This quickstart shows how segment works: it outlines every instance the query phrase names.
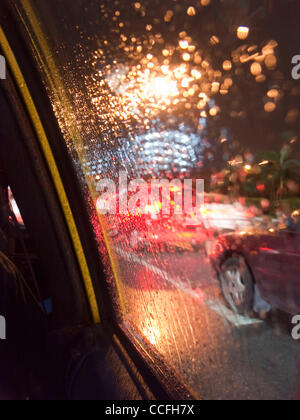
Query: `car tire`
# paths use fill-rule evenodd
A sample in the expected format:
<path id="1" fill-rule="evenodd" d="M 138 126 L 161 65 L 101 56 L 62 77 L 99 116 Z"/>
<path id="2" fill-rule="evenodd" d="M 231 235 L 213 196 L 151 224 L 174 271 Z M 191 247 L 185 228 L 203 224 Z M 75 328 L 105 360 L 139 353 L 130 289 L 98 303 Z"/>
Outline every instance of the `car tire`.
<path id="1" fill-rule="evenodd" d="M 254 283 L 252 275 L 248 266 L 243 257 L 237 257 L 235 258 L 229 258 L 221 267 L 220 278 L 222 293 L 227 303 L 234 313 L 242 315 L 248 315 L 253 308 L 254 298 Z"/>

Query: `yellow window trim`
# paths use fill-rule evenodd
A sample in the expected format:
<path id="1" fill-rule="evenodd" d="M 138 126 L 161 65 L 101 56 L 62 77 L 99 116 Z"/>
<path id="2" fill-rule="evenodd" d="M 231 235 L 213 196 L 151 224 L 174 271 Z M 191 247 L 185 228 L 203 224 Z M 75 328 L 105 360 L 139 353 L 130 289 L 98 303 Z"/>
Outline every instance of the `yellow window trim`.
<path id="1" fill-rule="evenodd" d="M 28 88 L 19 66 L 12 50 L 1 26 L 0 27 L 0 45 L 13 76 L 24 101 L 32 123 L 46 160 L 56 189 L 60 202 L 68 227 L 83 279 L 91 310 L 94 323 L 100 323 L 100 313 L 90 273 L 82 245 L 75 221 L 59 171 L 46 134 L 35 105 Z"/>

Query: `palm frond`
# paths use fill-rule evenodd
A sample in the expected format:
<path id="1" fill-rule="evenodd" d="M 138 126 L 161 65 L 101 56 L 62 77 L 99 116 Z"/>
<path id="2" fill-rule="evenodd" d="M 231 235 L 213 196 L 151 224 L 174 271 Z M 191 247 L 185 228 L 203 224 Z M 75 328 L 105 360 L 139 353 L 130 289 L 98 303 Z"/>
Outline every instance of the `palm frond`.
<path id="1" fill-rule="evenodd" d="M 288 169 L 299 169 L 300 167 L 300 161 L 293 159 L 291 159 L 284 162 L 283 167 L 285 170 Z"/>
<path id="2" fill-rule="evenodd" d="M 267 150 L 265 151 L 261 151 L 256 154 L 256 161 L 259 163 L 263 161 L 268 161 L 274 163 L 279 163 L 280 161 L 280 155 L 276 152 L 271 150 Z"/>

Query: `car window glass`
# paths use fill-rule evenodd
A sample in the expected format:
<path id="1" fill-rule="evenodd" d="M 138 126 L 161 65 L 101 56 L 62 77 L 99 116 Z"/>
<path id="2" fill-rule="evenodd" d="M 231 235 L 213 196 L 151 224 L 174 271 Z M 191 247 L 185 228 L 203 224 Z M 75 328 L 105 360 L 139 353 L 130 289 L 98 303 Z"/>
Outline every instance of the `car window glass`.
<path id="1" fill-rule="evenodd" d="M 251 0 L 143 1 L 53 0 L 49 2 L 37 0 L 13 0 L 32 39 L 32 48 L 62 132 L 84 191 L 100 253 L 109 273 L 108 280 L 119 321 L 131 337 L 166 366 L 165 372 L 172 371 L 199 397 L 218 399 L 299 399 L 299 319 L 294 316 L 300 314 L 299 272 L 300 256 L 299 236 L 283 241 L 279 233 L 300 206 L 299 97 L 300 93 L 299 0 Z"/>

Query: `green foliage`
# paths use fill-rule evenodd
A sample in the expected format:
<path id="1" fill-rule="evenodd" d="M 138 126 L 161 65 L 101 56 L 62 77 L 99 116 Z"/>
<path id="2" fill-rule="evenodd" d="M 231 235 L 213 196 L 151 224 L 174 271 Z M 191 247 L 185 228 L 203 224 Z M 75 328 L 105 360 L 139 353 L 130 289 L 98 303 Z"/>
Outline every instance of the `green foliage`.
<path id="1" fill-rule="evenodd" d="M 291 146 L 286 145 L 278 152 L 271 150 L 263 150 L 258 152 L 250 169 L 247 174 L 242 163 L 234 166 L 230 165 L 228 166 L 226 175 L 223 182 L 222 191 L 225 195 L 234 191 L 241 196 L 257 198 L 266 198 L 275 203 L 276 201 L 295 196 L 300 195 L 300 161 L 293 158 Z M 258 188 L 260 185 L 261 189 Z"/>

